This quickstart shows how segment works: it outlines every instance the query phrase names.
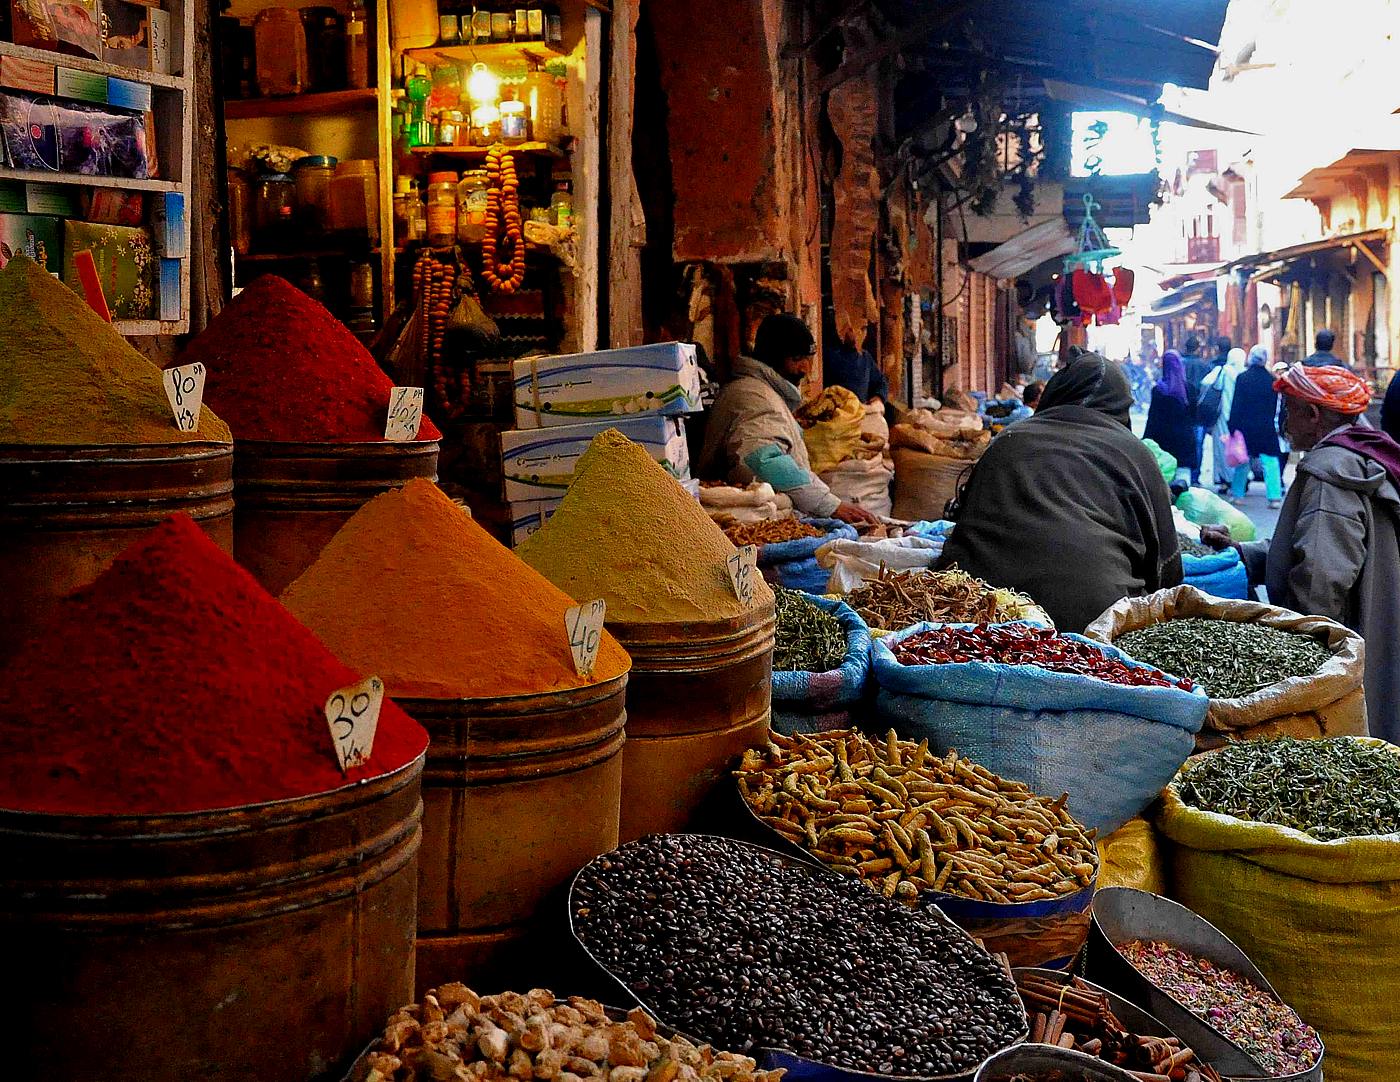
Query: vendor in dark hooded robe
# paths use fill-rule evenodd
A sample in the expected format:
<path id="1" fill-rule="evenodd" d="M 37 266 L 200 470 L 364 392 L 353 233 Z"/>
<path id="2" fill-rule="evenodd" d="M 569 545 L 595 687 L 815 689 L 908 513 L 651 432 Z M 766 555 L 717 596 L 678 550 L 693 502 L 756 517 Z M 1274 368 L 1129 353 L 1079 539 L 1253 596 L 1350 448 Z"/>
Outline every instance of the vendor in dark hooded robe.
<path id="1" fill-rule="evenodd" d="M 1060 630 L 1079 632 L 1117 600 L 1181 584 L 1183 572 L 1169 491 L 1151 451 L 1130 430 L 1131 387 L 1121 368 L 1095 354 L 1083 353 L 1048 382 L 1036 415 L 1007 429 L 992 442 L 973 470 L 961 494 L 955 529 L 937 566 L 955 565 L 993 585 L 1025 592 L 1045 609 Z"/>

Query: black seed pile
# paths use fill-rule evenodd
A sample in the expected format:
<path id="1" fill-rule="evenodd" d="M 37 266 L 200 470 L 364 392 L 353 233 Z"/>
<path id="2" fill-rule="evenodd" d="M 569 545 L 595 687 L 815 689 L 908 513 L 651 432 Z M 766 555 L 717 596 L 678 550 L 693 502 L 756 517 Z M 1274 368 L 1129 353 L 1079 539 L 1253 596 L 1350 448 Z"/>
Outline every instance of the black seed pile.
<path id="1" fill-rule="evenodd" d="M 592 862 L 579 876 L 573 894 L 574 929 L 590 952 L 666 1023 L 716 1046 L 737 1051 L 781 1050 L 831 1066 L 895 1076 L 924 1077 L 966 1072 L 1027 1033 L 1027 1021 L 1010 977 L 992 957 L 936 918 L 872 891 L 856 880 L 785 864 L 761 849 L 736 841 L 692 835 L 655 835 L 630 843 Z"/>

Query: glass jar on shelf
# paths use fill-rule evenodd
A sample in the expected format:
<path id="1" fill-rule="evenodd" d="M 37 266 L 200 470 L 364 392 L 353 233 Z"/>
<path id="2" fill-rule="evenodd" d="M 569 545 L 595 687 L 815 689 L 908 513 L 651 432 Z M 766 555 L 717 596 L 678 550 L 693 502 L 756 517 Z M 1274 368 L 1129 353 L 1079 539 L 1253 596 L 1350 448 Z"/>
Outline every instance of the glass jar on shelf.
<path id="1" fill-rule="evenodd" d="M 311 236 L 322 234 L 329 228 L 330 211 L 329 187 L 338 159 L 332 156 L 314 155 L 301 158 L 293 163 L 292 174 L 296 191 L 297 221 L 304 234 Z"/>
<path id="2" fill-rule="evenodd" d="M 258 175 L 253 185 L 253 234 L 258 247 L 267 251 L 289 246 L 296 204 L 294 180 L 290 175 L 282 173 L 264 173 Z"/>
<path id="3" fill-rule="evenodd" d="M 292 8 L 270 7 L 259 12 L 254 19 L 255 75 L 258 94 L 262 96 L 283 96 L 303 93 L 309 88 L 309 65 L 306 36 L 300 13 Z"/>
<path id="4" fill-rule="evenodd" d="M 516 97 L 514 89 L 507 89 L 499 107 L 500 119 L 499 123 L 500 141 L 508 145 L 517 145 L 526 141 L 528 137 L 528 123 L 525 103 Z"/>
<path id="5" fill-rule="evenodd" d="M 231 246 L 237 255 L 248 255 L 252 246 L 251 212 L 252 191 L 246 171 L 230 166 L 227 170 L 229 237 Z"/>
<path id="6" fill-rule="evenodd" d="M 458 187 L 458 204 L 457 237 L 460 242 L 470 244 L 480 244 L 485 238 L 489 183 L 487 171 L 481 168 L 465 171 Z"/>
<path id="7" fill-rule="evenodd" d="M 380 235 L 377 164 L 373 159 L 353 159 L 338 162 L 329 186 L 330 227 L 332 231 L 366 234 L 371 243 L 378 243 Z"/>
<path id="8" fill-rule="evenodd" d="M 426 242 L 431 247 L 447 247 L 455 243 L 457 235 L 457 198 L 458 176 L 454 171 L 430 172 L 426 200 L 427 230 Z"/>
<path id="9" fill-rule="evenodd" d="M 345 20 L 333 6 L 314 5 L 299 9 L 306 40 L 308 63 L 308 90 L 320 92 L 343 89 L 346 85 Z"/>
<path id="10" fill-rule="evenodd" d="M 347 86 L 353 89 L 367 89 L 370 84 L 369 51 L 367 32 L 367 14 L 363 0 L 350 0 L 345 26 L 345 59 Z"/>

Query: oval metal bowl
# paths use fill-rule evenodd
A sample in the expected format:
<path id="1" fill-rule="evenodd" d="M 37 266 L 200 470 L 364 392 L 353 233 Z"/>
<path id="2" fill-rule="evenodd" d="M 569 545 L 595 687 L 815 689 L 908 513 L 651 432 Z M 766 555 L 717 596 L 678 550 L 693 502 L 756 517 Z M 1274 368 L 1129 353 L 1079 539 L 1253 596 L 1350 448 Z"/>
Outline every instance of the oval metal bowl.
<path id="1" fill-rule="evenodd" d="M 1091 1082 L 1137 1082 L 1136 1077 L 1122 1069 L 1086 1054 L 1041 1044 L 1024 1044 L 997 1053 L 982 1064 L 974 1076 L 974 1082 L 986 1082 L 1011 1077 L 1021 1072 L 1061 1070 L 1077 1072 Z"/>
<path id="2" fill-rule="evenodd" d="M 754 1048 L 747 1051 L 764 1069 L 785 1068 L 788 1073 L 784 1082 L 972 1082 L 978 1067 L 957 1074 L 932 1076 L 900 1075 L 890 1076 L 839 1067 L 803 1058 L 786 1049 Z M 574 875 L 568 894 L 568 915 L 570 932 L 579 950 L 623 1000 L 641 1007 L 660 1023 L 665 1023 L 664 1017 L 607 968 L 588 948 L 574 926 L 574 892 L 578 879 L 591 863 Z M 787 866 L 815 876 L 837 874 L 819 866 L 809 855 L 805 860 L 761 846 L 728 838 L 719 840 L 757 850 Z M 949 931 L 966 939 L 975 946 L 975 941 L 940 910 L 932 906 L 922 911 Z M 1028 1020 L 1012 1044 L 1023 1042 L 1029 1032 Z M 594 861 L 607 858 L 605 854 Z"/>
<path id="3" fill-rule="evenodd" d="M 1240 973 L 1284 1003 L 1276 991 L 1244 952 L 1211 923 L 1180 904 L 1158 895 L 1126 887 L 1111 887 L 1100 891 L 1093 902 L 1087 969 L 1090 978 L 1150 1012 L 1224 1076 L 1233 1079 L 1273 1079 L 1277 1082 L 1322 1082 L 1325 1047 L 1312 1067 L 1295 1074 L 1272 1076 L 1250 1054 L 1144 976 L 1116 950 L 1116 944 L 1139 939 L 1164 941 L 1224 968 Z"/>

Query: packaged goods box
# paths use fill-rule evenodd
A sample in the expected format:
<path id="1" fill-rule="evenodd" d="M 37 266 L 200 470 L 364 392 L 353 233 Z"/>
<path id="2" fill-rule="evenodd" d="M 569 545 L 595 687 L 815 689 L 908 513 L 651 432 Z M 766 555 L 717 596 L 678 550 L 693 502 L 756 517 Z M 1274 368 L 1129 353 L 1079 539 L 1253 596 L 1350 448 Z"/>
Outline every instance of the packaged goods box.
<path id="1" fill-rule="evenodd" d="M 513 362 L 513 391 L 517 429 L 528 429 L 567 425 L 651 413 L 672 416 L 700 411 L 703 377 L 693 343 L 660 343 L 650 345 L 552 357 L 522 358 Z"/>
<path id="2" fill-rule="evenodd" d="M 562 496 L 551 499 L 516 501 L 510 503 L 512 530 L 511 544 L 514 548 L 536 531 L 547 521 L 562 502 Z"/>
<path id="3" fill-rule="evenodd" d="M 505 499 L 510 502 L 562 497 L 572 480 L 579 459 L 596 435 L 612 427 L 646 449 L 652 458 L 680 481 L 688 480 L 690 467 L 687 443 L 683 422 L 680 418 L 649 415 L 641 417 L 613 419 L 594 423 L 543 429 L 516 430 L 501 432 L 502 455 Z"/>

